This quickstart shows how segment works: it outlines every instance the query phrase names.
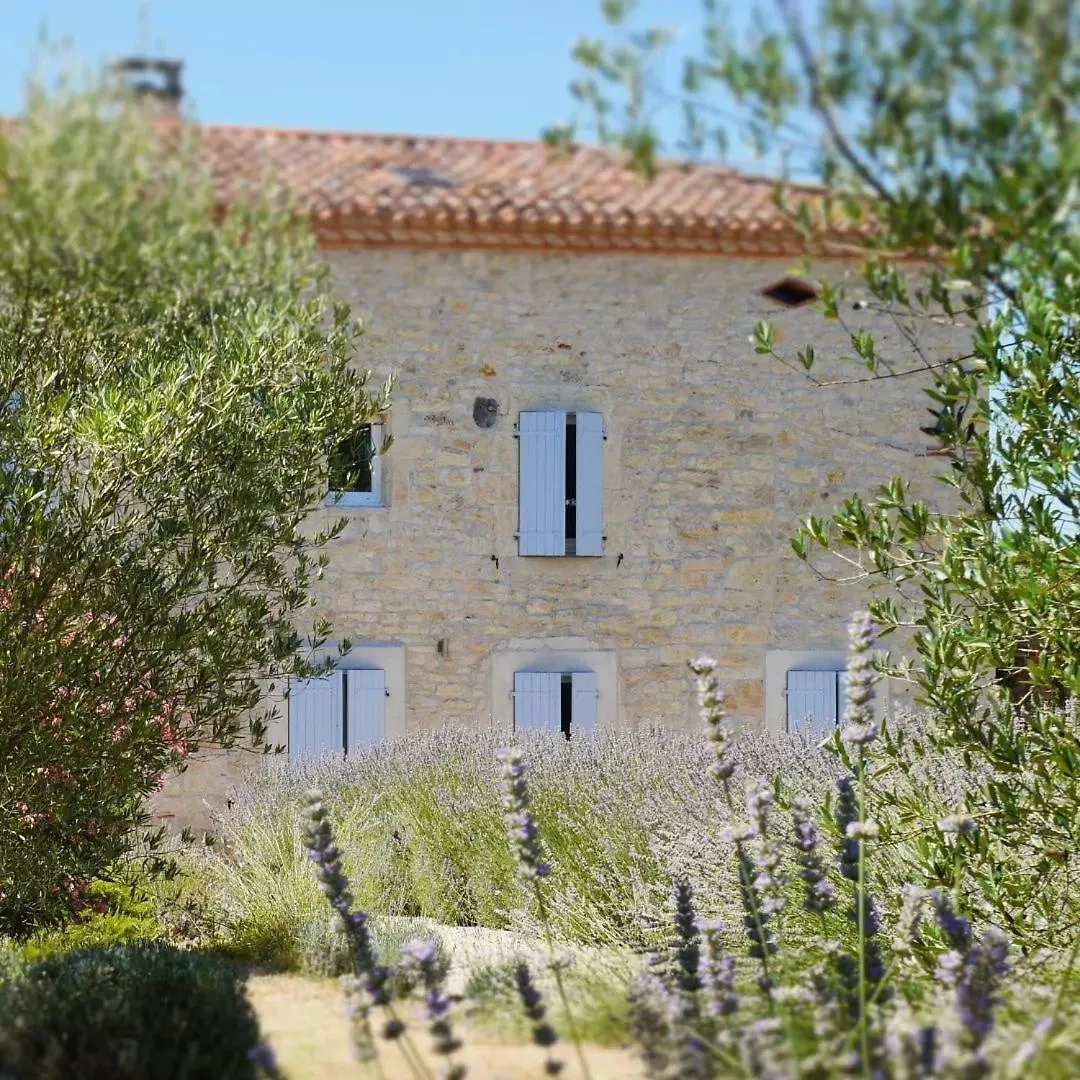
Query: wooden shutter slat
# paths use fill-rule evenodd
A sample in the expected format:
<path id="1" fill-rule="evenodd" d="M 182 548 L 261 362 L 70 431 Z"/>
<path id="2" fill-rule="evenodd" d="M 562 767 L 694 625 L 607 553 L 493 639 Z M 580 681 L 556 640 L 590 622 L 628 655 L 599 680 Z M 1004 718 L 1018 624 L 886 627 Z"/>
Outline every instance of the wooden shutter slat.
<path id="1" fill-rule="evenodd" d="M 559 731 L 561 727 L 561 677 L 559 673 L 543 672 L 516 672 L 514 678 L 514 725 L 516 731 L 529 730 L 546 730 Z"/>
<path id="2" fill-rule="evenodd" d="M 346 670 L 347 690 L 347 734 L 349 751 L 382 742 L 385 734 L 385 672 L 381 669 Z"/>
<path id="3" fill-rule="evenodd" d="M 565 555 L 565 445 L 566 413 L 531 411 L 519 415 L 519 555 Z"/>
<path id="4" fill-rule="evenodd" d="M 341 672 L 336 672 L 318 679 L 289 678 L 289 757 L 291 763 L 335 753 L 340 754 L 343 748 L 343 705 Z"/>
<path id="5" fill-rule="evenodd" d="M 601 414 L 592 412 L 577 412 L 576 420 L 576 555 L 599 556 L 603 554 L 603 420 Z"/>
<path id="6" fill-rule="evenodd" d="M 789 732 L 801 732 L 811 738 L 824 738 L 835 728 L 837 721 L 837 672 L 833 670 L 802 670 L 794 669 L 787 672 L 787 723 Z"/>
<path id="7" fill-rule="evenodd" d="M 576 736 L 590 736 L 595 732 L 597 719 L 598 699 L 597 678 L 595 672 L 572 672 L 572 708 L 570 733 L 572 739 Z"/>

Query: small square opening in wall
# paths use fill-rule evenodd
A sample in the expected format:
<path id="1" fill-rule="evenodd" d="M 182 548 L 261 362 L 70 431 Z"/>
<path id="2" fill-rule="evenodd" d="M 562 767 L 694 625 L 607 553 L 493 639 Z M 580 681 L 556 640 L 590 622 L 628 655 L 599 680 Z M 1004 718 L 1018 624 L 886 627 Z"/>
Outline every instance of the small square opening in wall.
<path id="1" fill-rule="evenodd" d="M 385 448 L 382 424 L 360 424 L 350 436 L 332 448 L 328 456 L 328 503 L 349 506 L 382 506 L 382 459 Z"/>
<path id="2" fill-rule="evenodd" d="M 787 277 L 762 290 L 762 295 L 786 307 L 798 307 L 817 299 L 818 294 L 816 289 L 808 283 L 792 277 Z"/>

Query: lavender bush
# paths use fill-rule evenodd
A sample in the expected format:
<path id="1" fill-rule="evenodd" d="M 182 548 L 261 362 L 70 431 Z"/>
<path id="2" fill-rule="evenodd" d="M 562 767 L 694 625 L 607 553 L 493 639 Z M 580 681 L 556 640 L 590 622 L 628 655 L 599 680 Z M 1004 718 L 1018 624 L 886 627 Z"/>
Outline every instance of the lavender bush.
<path id="1" fill-rule="evenodd" d="M 515 967 L 491 1001 L 517 1000 L 521 1031 L 535 1042 L 549 1074 L 562 1068 L 557 1031 L 571 1043 L 587 1076 L 581 1033 L 593 1031 L 589 1007 L 615 987 L 626 1003 L 616 1022 L 636 1034 L 650 1077 L 955 1077 L 1067 1075 L 1072 1058 L 1072 957 L 1020 948 L 994 921 L 976 854 L 994 842 L 992 828 L 969 808 L 968 793 L 986 778 L 943 746 L 937 755 L 904 758 L 898 732 L 921 738 L 931 724 L 916 713 L 882 728 L 874 712 L 874 628 L 864 616 L 852 623 L 847 710 L 832 745 L 818 749 L 792 737 L 749 736 L 730 729 L 713 661 L 694 660 L 705 738 L 673 732 L 625 733 L 583 742 L 535 738 L 503 752 L 489 735 L 448 731 L 414 737 L 341 761 L 294 770 L 280 766 L 252 779 L 220 822 L 222 841 L 205 854 L 200 875 L 224 906 L 230 946 L 290 963 L 314 920 L 325 917 L 297 831 L 301 791 L 316 784 L 327 797 L 311 803 L 305 841 L 348 945 L 335 950 L 353 965 L 349 994 L 358 1048 L 373 1054 L 380 1031 L 419 1063 L 400 1015 L 383 1014 L 412 986 L 423 989 L 434 1044 L 450 1055 L 459 1041 L 427 946 L 411 945 L 399 962 L 381 966 L 373 926 L 387 917 L 521 930 L 547 942 L 548 962 Z M 642 975 L 586 984 L 560 951 L 569 942 L 650 955 Z M 1076 911 L 1071 892 L 1041 897 L 1042 910 Z M 951 858 L 937 862 L 923 839 L 929 830 L 945 840 Z"/>
<path id="2" fill-rule="evenodd" d="M 249 777 L 217 820 L 218 843 L 198 855 L 197 877 L 210 895 L 228 941 L 243 955 L 291 967 L 299 963 L 298 934 L 311 918 L 322 918 L 298 837 L 300 801 L 308 787 L 321 789 L 333 810 L 356 901 L 373 914 L 428 919 L 443 924 L 541 932 L 535 899 L 518 888 L 514 860 L 506 845 L 499 786 L 498 739 L 490 733 L 447 731 L 413 736 L 339 760 L 292 769 L 280 762 Z M 652 943 L 665 916 L 670 879 L 683 866 L 694 866 L 699 900 L 717 914 L 728 910 L 732 877 L 726 854 L 716 846 L 713 798 L 703 781 L 710 759 L 699 738 L 685 732 L 617 733 L 571 747 L 558 737 L 522 740 L 536 815 L 542 820 L 553 871 L 547 885 L 549 923 L 557 937 L 578 943 L 639 948 Z M 759 772 L 782 772 L 797 791 L 820 791 L 838 773 L 834 758 L 797 739 L 742 736 L 739 751 Z"/>

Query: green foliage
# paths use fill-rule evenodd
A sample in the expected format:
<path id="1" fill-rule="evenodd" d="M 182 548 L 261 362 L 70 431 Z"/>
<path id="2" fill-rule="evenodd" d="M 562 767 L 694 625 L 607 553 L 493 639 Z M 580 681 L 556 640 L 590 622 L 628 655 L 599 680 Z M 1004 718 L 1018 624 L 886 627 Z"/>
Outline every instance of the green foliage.
<path id="1" fill-rule="evenodd" d="M 811 12 L 785 0 L 755 9 L 752 32 L 744 33 L 705 3 L 700 47 L 691 46 L 682 97 L 697 128 L 742 128 L 759 151 L 784 152 L 788 163 L 820 178 L 821 190 L 786 207 L 809 235 L 858 218 L 866 228 L 858 315 L 842 286 L 823 281 L 821 311 L 847 334 L 849 348 L 837 357 L 818 345 L 785 352 L 767 323 L 754 328 L 754 345 L 827 388 L 839 362 L 853 365 L 844 381 L 914 378 L 927 386 L 930 420 L 923 429 L 941 462 L 940 484 L 930 500 L 901 476 L 869 495 L 852 495 L 831 515 L 808 518 L 792 546 L 821 576 L 833 576 L 838 554 L 845 578 L 873 590 L 870 608 L 885 632 L 912 633 L 914 658 L 893 657 L 884 665 L 894 676 L 914 680 L 936 723 L 916 752 L 937 754 L 954 747 L 981 775 L 962 803 L 981 822 L 979 888 L 998 918 L 1026 937 L 1047 881 L 1076 873 L 1080 744 L 1075 725 L 1054 713 L 1032 720 L 1014 715 L 1016 706 L 1059 705 L 1080 686 L 1080 367 L 1077 362 L 1075 313 L 1080 305 L 1080 233 L 1077 229 L 1077 164 L 1080 159 L 1080 7 L 1071 0 L 986 0 L 977 4 L 940 0 L 824 2 Z M 579 51 L 601 140 L 619 143 L 619 102 L 632 102 L 627 116 L 647 115 L 648 69 L 655 55 L 617 12 L 610 43 L 594 42 Z M 931 877 L 955 858 L 949 842 L 928 828 L 918 840 L 922 863 Z M 1031 857 L 1032 875 L 1019 881 L 1010 873 L 1010 857 L 1019 850 Z M 922 256 L 918 264 L 898 262 L 896 252 Z M 653 92 L 654 108 L 666 100 L 662 86 Z"/>
<path id="2" fill-rule="evenodd" d="M 76 1075 L 82 1080 L 142 1080 L 150 1076 L 174 1077 L 178 1080 L 246 1080 L 257 1075 L 247 1053 L 259 1043 L 258 1023 L 245 996 L 240 972 L 226 960 L 154 943 L 81 950 L 54 956 L 32 965 L 0 989 L 0 1071 L 37 1080 L 63 1080 Z"/>
<path id="3" fill-rule="evenodd" d="M 354 968 L 352 953 L 346 936 L 335 930 L 329 915 L 323 911 L 302 924 L 298 935 L 299 971 L 315 977 L 335 977 L 352 973 Z M 426 919 L 403 918 L 379 916 L 372 919 L 372 937 L 380 956 L 392 960 L 400 956 L 404 946 L 416 939 L 435 942 L 437 949 L 437 963 L 444 975 L 449 968 L 449 957 L 436 924 Z"/>
<path id="4" fill-rule="evenodd" d="M 0 471 L 0 661 L 8 674 L 0 691 L 0 933 L 26 933 L 86 910 L 86 882 L 134 851 L 147 796 L 200 745 L 264 747 L 267 716 L 254 711 L 267 681 L 316 671 L 297 629 L 342 520 L 308 527 L 307 515 L 325 496 L 328 454 L 386 403 L 348 363 L 357 327 L 330 294 L 326 273 L 302 220 L 268 192 L 239 198 L 222 220 L 214 187 L 200 167 L 196 136 L 183 128 L 159 128 L 136 107 L 118 107 L 109 87 L 82 92 L 34 86 L 18 124 L 0 130 L 0 402 L 0 459 L 16 465 Z M 328 626 L 319 620 L 308 643 L 325 641 Z"/>
<path id="5" fill-rule="evenodd" d="M 39 931 L 21 944 L 20 951 L 27 962 L 34 962 L 55 954 L 122 943 L 150 940 L 159 936 L 160 928 L 152 899 L 140 893 L 136 885 L 116 882 L 94 881 L 86 890 L 86 907 L 80 919 L 60 927 Z"/>

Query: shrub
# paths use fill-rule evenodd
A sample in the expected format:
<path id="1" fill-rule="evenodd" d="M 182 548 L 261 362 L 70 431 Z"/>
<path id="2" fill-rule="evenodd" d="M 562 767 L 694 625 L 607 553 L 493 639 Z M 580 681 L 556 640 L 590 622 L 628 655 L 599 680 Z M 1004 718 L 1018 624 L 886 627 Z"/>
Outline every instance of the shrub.
<path id="1" fill-rule="evenodd" d="M 63 927 L 39 931 L 21 945 L 20 951 L 27 961 L 34 962 L 55 954 L 86 948 L 155 939 L 160 931 L 152 900 L 140 894 L 134 886 L 97 880 L 85 890 L 89 913 Z"/>
<path id="2" fill-rule="evenodd" d="M 84 949 L 52 956 L 28 967 L 0 989 L 0 1072 L 27 1080 L 140 1080 L 155 1075 L 177 1080 L 254 1080 L 257 1074 L 248 1054 L 259 1042 L 258 1021 L 244 993 L 240 970 L 220 957 L 184 951 L 157 942 Z"/>
<path id="3" fill-rule="evenodd" d="M 0 129 L 0 460 L 13 465 L 0 471 L 0 754 L 5 794 L 0 803 L 0 933 L 22 936 L 85 911 L 87 883 L 134 853 L 143 828 L 151 826 L 146 800 L 199 746 L 265 745 L 264 681 L 321 671 L 300 635 L 318 645 L 329 631 L 325 620 L 300 618 L 344 518 L 308 529 L 305 515 L 322 504 L 328 476 L 327 450 L 349 438 L 378 407 L 349 356 L 356 326 L 334 298 L 309 230 L 290 210 L 252 193 L 224 214 L 189 127 L 164 133 L 138 108 L 120 108 L 112 85 L 80 92 L 34 85 L 18 124 Z"/>
<path id="4" fill-rule="evenodd" d="M 26 962 L 22 952 L 15 944 L 7 941 L 0 941 L 0 988 L 12 980 L 25 966 Z"/>
<path id="5" fill-rule="evenodd" d="M 222 842 L 198 855 L 197 872 L 222 915 L 225 942 L 246 959 L 290 967 L 298 962 L 295 944 L 305 922 L 324 913 L 298 838 L 298 807 L 305 789 L 314 786 L 325 792 L 343 848 L 356 902 L 377 916 L 423 917 L 444 924 L 537 931 L 538 911 L 516 886 L 513 859 L 505 847 L 495 754 L 500 742 L 494 733 L 447 731 L 416 734 L 333 761 L 315 763 L 296 769 L 276 760 L 243 780 L 230 811 L 215 822 Z M 701 823 L 713 820 L 713 797 L 701 781 L 709 761 L 700 739 L 682 732 L 612 732 L 574 746 L 557 737 L 525 739 L 537 813 L 544 819 L 553 865 L 550 920 L 557 935 L 580 944 L 643 947 L 655 940 L 654 927 L 664 921 L 670 875 L 678 866 L 695 865 L 704 907 L 718 914 L 730 908 L 731 874 L 724 846 L 702 832 Z M 797 791 L 821 791 L 838 772 L 834 758 L 797 738 L 746 735 L 739 751 L 756 771 L 782 773 Z"/>
<path id="6" fill-rule="evenodd" d="M 353 972 L 353 959 L 347 938 L 334 930 L 330 916 L 325 911 L 319 916 L 313 916 L 302 924 L 297 940 L 298 966 L 303 973 L 319 977 L 336 977 Z M 436 945 L 436 965 L 445 976 L 449 968 L 449 955 L 434 923 L 424 919 L 385 917 L 373 917 L 371 926 L 374 945 L 381 955 L 398 957 L 409 942 L 416 939 L 430 940 Z"/>

